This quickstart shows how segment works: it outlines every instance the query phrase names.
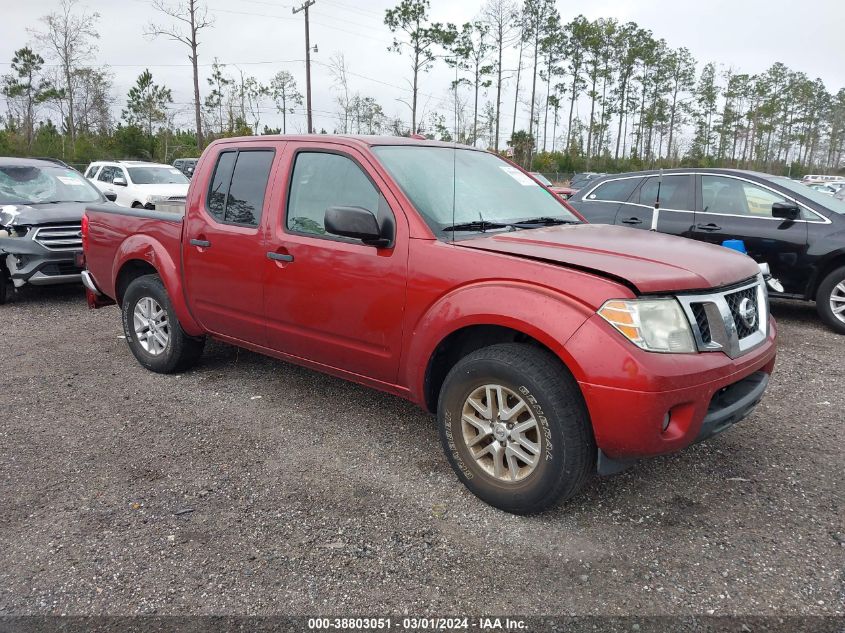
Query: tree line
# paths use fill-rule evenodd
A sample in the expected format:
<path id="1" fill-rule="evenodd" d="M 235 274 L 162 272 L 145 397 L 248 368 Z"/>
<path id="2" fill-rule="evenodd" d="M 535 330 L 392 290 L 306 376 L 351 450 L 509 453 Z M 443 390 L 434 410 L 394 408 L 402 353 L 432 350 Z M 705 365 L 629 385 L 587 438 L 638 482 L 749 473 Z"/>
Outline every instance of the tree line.
<path id="1" fill-rule="evenodd" d="M 474 19 L 461 25 L 433 21 L 429 0 L 402 0 L 384 14 L 383 24 L 393 36 L 387 50 L 406 59 L 406 112 L 388 114 L 375 98 L 355 88 L 357 77 L 341 52 L 319 66 L 332 81 L 332 110 L 320 110 L 323 133 L 417 134 L 506 152 L 524 166 L 545 171 L 615 171 L 658 166 L 733 166 L 796 175 L 809 171 L 841 171 L 845 146 L 845 87 L 831 94 L 823 82 L 777 62 L 764 72 L 753 75 L 711 63 L 700 64 L 686 47 L 674 48 L 640 25 L 609 18 L 590 20 L 581 15 L 565 23 L 553 0 L 486 0 Z M 115 94 L 112 69 L 96 63 L 99 15 L 88 11 L 76 0 L 62 0 L 57 10 L 43 17 L 11 59 L 10 70 L 0 82 L 7 108 L 0 118 L 0 154 L 54 156 L 77 164 L 104 157 L 166 160 L 196 154 L 212 139 L 237 135 L 300 132 L 304 98 L 293 73 L 281 69 L 266 83 L 214 59 L 206 76 L 201 74 L 199 34 L 215 24 L 202 0 L 183 0 L 178 6 L 152 0 L 152 8 L 163 22 L 150 22 L 143 31 L 148 38 L 167 38 L 184 45 L 192 65 L 193 101 L 175 105 L 171 88 L 157 83 L 147 68 L 122 99 Z M 433 92 L 427 75 L 441 64 L 452 78 L 435 103 L 423 105 L 419 96 Z M 176 122 L 190 107 L 194 124 L 186 129 Z M 270 112 L 281 126 L 262 125 Z"/>

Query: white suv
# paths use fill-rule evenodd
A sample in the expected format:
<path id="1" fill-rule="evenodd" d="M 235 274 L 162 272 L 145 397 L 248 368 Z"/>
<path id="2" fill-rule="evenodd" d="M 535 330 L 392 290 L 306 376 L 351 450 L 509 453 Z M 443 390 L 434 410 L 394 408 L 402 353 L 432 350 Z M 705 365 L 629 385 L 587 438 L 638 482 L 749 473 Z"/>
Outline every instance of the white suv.
<path id="1" fill-rule="evenodd" d="M 154 210 L 156 203 L 169 202 L 185 202 L 190 181 L 177 169 L 169 165 L 138 161 L 98 161 L 90 164 L 84 175 L 104 194 L 116 194 L 116 204 L 128 207 L 142 207 Z"/>

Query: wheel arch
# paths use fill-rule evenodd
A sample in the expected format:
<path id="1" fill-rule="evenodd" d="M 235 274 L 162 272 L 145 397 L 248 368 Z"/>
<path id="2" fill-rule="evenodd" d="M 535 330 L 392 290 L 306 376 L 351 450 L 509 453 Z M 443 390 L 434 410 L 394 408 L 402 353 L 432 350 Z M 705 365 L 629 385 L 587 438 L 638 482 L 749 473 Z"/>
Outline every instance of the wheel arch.
<path id="1" fill-rule="evenodd" d="M 439 396 L 447 374 L 463 358 L 480 349 L 502 343 L 521 343 L 549 351 L 559 360 L 561 359 L 554 351 L 537 339 L 517 329 L 498 325 L 478 324 L 463 327 L 450 333 L 438 344 L 428 361 L 425 372 L 423 392 L 425 407 L 430 413 L 436 413 Z M 562 365 L 568 369 L 567 364 L 561 361 Z"/>
<path id="2" fill-rule="evenodd" d="M 448 372 L 461 358 L 481 348 L 499 343 L 519 342 L 546 349 L 559 359 L 562 365 L 577 378 L 581 374 L 579 363 L 566 351 L 565 343 L 589 317 L 593 312 L 585 306 L 549 289 L 520 284 L 500 284 L 490 283 L 459 290 L 440 300 L 429 309 L 414 329 L 405 366 L 405 384 L 409 386 L 413 399 L 430 411 L 435 412 L 440 389 Z M 508 305 L 511 309 L 507 315 L 489 312 L 491 291 L 498 293 L 496 305 Z"/>
<path id="3" fill-rule="evenodd" d="M 125 239 L 118 249 L 115 257 L 112 277 L 115 281 L 115 299 L 120 306 L 123 296 L 130 283 L 135 279 L 146 274 L 157 274 L 161 279 L 180 324 L 185 332 L 192 336 L 199 336 L 205 333 L 192 315 L 186 302 L 182 280 L 181 261 L 175 261 L 163 244 L 148 235 L 136 234 Z"/>
<path id="4" fill-rule="evenodd" d="M 808 289 L 808 294 L 807 298 L 811 300 L 815 300 L 820 286 L 828 275 L 835 269 L 845 266 L 845 249 L 840 249 L 822 262 L 810 283 Z"/>
<path id="5" fill-rule="evenodd" d="M 128 287 L 134 280 L 142 276 L 159 274 L 158 270 L 151 264 L 147 261 L 140 259 L 130 259 L 125 261 L 119 270 L 115 279 L 115 299 L 118 305 L 122 305 L 123 298 Z"/>

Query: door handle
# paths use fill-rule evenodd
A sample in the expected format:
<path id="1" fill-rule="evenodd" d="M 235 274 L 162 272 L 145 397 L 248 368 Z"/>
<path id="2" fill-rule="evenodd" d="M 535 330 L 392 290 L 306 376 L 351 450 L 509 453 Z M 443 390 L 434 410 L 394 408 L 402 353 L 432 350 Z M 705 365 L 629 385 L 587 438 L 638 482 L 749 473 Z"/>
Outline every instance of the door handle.
<path id="1" fill-rule="evenodd" d="M 273 252 L 272 251 L 266 253 L 267 258 L 275 261 L 290 262 L 294 261 L 294 256 L 289 254 Z"/>
<path id="2" fill-rule="evenodd" d="M 695 226 L 698 230 L 710 232 L 716 231 L 720 231 L 721 227 L 713 223 L 707 224 L 699 224 Z"/>
<path id="3" fill-rule="evenodd" d="M 207 240 L 195 239 L 190 239 L 190 245 L 203 248 L 208 248 L 211 246 L 211 242 Z"/>
<path id="4" fill-rule="evenodd" d="M 621 220 L 622 223 L 630 225 L 635 225 L 642 224 L 642 220 L 636 217 L 632 217 Z"/>

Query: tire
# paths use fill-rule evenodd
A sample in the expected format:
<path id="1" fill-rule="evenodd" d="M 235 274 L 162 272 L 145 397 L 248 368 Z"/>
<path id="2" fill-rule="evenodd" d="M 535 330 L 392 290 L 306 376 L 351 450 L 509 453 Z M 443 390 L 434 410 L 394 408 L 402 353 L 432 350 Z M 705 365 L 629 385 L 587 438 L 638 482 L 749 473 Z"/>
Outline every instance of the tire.
<path id="1" fill-rule="evenodd" d="M 0 306 L 6 303 L 8 299 L 11 282 L 6 267 L 0 262 Z"/>
<path id="2" fill-rule="evenodd" d="M 438 423 L 442 445 L 449 461 L 457 476 L 472 493 L 490 505 L 515 514 L 529 514 L 539 512 L 576 494 L 595 470 L 596 448 L 588 413 L 577 383 L 558 358 L 549 352 L 526 344 L 509 343 L 490 346 L 465 356 L 449 371 L 440 393 L 438 405 Z M 499 425 L 487 425 L 493 434 L 465 422 L 464 413 L 469 412 L 476 422 L 486 420 L 477 404 L 489 405 L 492 400 L 504 401 L 505 406 L 492 416 L 493 420 L 513 416 L 506 440 L 499 440 L 499 449 L 493 445 L 505 430 Z M 535 428 L 513 442 L 515 430 L 529 426 L 532 418 Z M 511 449 L 533 458 L 533 467 L 515 456 Z M 496 452 L 505 471 L 496 476 Z M 498 396 L 496 390 L 485 391 L 490 384 L 504 388 Z"/>
<path id="3" fill-rule="evenodd" d="M 838 314 L 834 312 L 834 305 L 845 306 L 845 302 L 836 300 L 841 299 L 845 300 L 845 267 L 840 267 L 827 275 L 819 286 L 816 297 L 816 305 L 817 311 L 823 321 L 832 329 L 840 334 L 845 334 L 845 311 Z"/>
<path id="4" fill-rule="evenodd" d="M 202 354 L 205 339 L 188 336 L 181 328 L 161 279 L 158 275 L 146 275 L 137 278 L 130 283 L 124 295 L 121 307 L 124 333 L 131 351 L 140 364 L 151 371 L 159 373 L 171 373 L 183 371 L 193 365 Z M 152 327 L 141 324 L 156 320 L 155 334 Z M 163 315 L 156 319 L 148 319 L 143 316 L 145 309 L 148 316 Z M 140 316 L 140 321 L 136 321 L 136 308 Z M 142 328 L 141 335 L 136 330 L 136 325 Z"/>

